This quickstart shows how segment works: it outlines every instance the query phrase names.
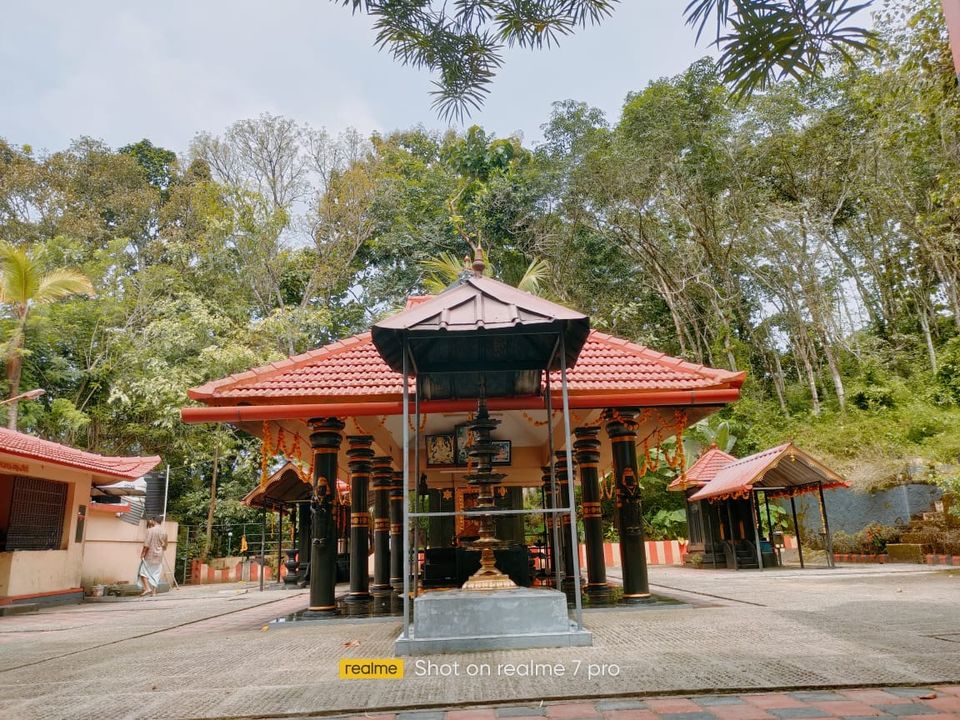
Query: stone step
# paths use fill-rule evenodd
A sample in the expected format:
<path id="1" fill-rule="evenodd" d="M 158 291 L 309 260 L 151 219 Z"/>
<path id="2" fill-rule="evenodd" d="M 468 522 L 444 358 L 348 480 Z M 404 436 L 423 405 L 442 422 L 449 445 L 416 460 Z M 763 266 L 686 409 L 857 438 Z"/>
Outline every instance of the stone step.
<path id="1" fill-rule="evenodd" d="M 7 616 L 32 613 L 37 612 L 39 608 L 38 603 L 20 603 L 18 604 L 4 605 L 0 607 L 0 616 Z"/>
<path id="2" fill-rule="evenodd" d="M 916 563 L 920 564 L 924 562 L 924 554 L 922 545 L 914 543 L 899 543 L 895 544 L 888 544 L 886 547 L 889 563 Z"/>

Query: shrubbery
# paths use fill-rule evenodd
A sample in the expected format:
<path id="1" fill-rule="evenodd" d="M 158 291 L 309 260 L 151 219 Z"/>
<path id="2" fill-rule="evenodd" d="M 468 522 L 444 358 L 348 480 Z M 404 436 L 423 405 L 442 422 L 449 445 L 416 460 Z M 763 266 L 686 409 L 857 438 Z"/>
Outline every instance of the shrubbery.
<path id="1" fill-rule="evenodd" d="M 903 531 L 901 526 L 886 526 L 879 523 L 872 523 L 859 532 L 852 534 L 841 531 L 832 532 L 833 549 L 835 553 L 848 554 L 881 554 L 885 552 L 888 544 L 899 542 Z M 822 540 L 818 534 L 805 540 L 816 549 L 822 549 Z"/>

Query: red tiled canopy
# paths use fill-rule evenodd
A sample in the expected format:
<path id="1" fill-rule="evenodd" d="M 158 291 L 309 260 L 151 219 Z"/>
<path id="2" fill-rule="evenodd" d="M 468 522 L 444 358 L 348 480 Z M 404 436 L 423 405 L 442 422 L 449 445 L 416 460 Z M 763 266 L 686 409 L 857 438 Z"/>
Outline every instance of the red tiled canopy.
<path id="1" fill-rule="evenodd" d="M 0 452 L 27 459 L 36 460 L 55 465 L 77 469 L 113 478 L 137 479 L 153 469 L 161 460 L 160 456 L 137 457 L 138 456 L 118 457 L 104 456 L 80 450 L 76 448 L 37 438 L 30 435 L 6 429 L 0 429 Z"/>
<path id="2" fill-rule="evenodd" d="M 669 484 L 667 489 L 671 491 L 680 491 L 692 486 L 703 486 L 712 481 L 720 470 L 727 465 L 736 461 L 735 457 L 721 450 L 715 445 L 711 445 L 686 471 L 684 476 L 679 476 Z"/>
<path id="3" fill-rule="evenodd" d="M 689 498 L 690 502 L 745 496 L 755 489 L 767 490 L 771 497 L 779 495 L 795 495 L 819 490 L 821 482 L 824 489 L 850 486 L 842 477 L 794 445 L 789 442 L 729 463 L 720 468 L 712 479 Z"/>
<path id="4" fill-rule="evenodd" d="M 210 404 L 308 402 L 395 400 L 400 398 L 402 391 L 402 376 L 388 367 L 373 344 L 370 333 L 363 333 L 309 352 L 242 373 L 229 376 L 189 390 L 189 397 Z M 740 388 L 746 373 L 716 369 L 684 361 L 597 331 L 590 331 L 576 366 L 568 371 L 570 395 L 633 393 L 667 390 L 691 391 L 718 388 Z M 559 372 L 552 377 L 559 385 Z"/>

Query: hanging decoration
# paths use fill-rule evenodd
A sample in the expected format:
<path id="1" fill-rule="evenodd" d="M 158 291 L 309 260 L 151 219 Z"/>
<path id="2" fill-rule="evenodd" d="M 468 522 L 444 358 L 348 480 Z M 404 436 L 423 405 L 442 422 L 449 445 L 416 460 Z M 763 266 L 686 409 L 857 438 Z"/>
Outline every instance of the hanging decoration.
<path id="1" fill-rule="evenodd" d="M 261 466 L 261 474 L 260 483 L 261 487 L 266 484 L 269 476 L 269 460 L 274 454 L 271 450 L 271 440 L 268 421 L 264 421 L 262 425 Z"/>
<path id="2" fill-rule="evenodd" d="M 638 471 L 638 480 L 657 471 L 661 464 L 665 464 L 671 469 L 680 472 L 681 484 L 685 484 L 686 461 L 683 443 L 683 436 L 687 423 L 686 411 L 675 409 L 671 431 L 666 434 L 666 438 L 675 437 L 674 448 L 672 452 L 664 444 L 665 435 L 662 424 L 653 417 L 655 411 L 651 408 L 645 408 L 639 415 L 634 424 L 641 427 L 647 420 L 654 419 L 657 427 L 637 443 Z M 614 408 L 608 411 L 612 419 L 622 422 L 633 422 L 625 418 Z"/>
<path id="3" fill-rule="evenodd" d="M 278 426 L 276 441 L 273 441 L 269 421 L 264 421 L 262 427 L 261 464 L 261 475 L 260 482 L 261 486 L 265 485 L 269 478 L 269 470 L 270 462 L 275 456 L 279 455 L 292 464 L 296 473 L 302 482 L 311 483 L 313 475 L 313 466 L 312 453 L 309 463 L 302 458 L 302 447 L 306 441 L 298 434 L 286 431 L 282 425 Z"/>
<path id="4" fill-rule="evenodd" d="M 537 420 L 525 411 L 521 411 L 523 418 L 530 424 L 535 427 L 543 427 L 549 424 L 550 418 L 542 420 Z"/>

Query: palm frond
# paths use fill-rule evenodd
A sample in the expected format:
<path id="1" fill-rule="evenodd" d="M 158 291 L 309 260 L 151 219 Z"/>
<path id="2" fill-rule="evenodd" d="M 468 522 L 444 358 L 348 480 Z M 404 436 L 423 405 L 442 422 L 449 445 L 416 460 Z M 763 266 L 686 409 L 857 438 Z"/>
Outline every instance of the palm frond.
<path id="1" fill-rule="evenodd" d="M 26 305 L 37 292 L 39 285 L 39 269 L 34 261 L 21 249 L 8 244 L 0 244 L 0 302 L 20 306 Z"/>
<path id="2" fill-rule="evenodd" d="M 37 292 L 32 299 L 36 304 L 45 304 L 74 295 L 84 295 L 93 296 L 95 292 L 89 279 L 84 275 L 78 272 L 70 270 L 55 270 L 48 273 L 39 279 Z"/>
<path id="3" fill-rule="evenodd" d="M 534 259 L 528 266 L 518 284 L 518 289 L 534 294 L 540 294 L 542 283 L 549 277 L 550 269 L 549 261 L 542 259 Z"/>
<path id="4" fill-rule="evenodd" d="M 436 294 L 441 292 L 458 279 L 465 269 L 464 261 L 458 258 L 451 252 L 442 252 L 438 255 L 424 260 L 419 264 L 426 272 L 423 282 L 424 288 L 429 292 Z"/>

